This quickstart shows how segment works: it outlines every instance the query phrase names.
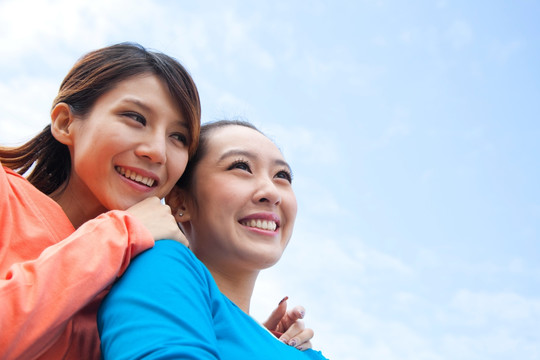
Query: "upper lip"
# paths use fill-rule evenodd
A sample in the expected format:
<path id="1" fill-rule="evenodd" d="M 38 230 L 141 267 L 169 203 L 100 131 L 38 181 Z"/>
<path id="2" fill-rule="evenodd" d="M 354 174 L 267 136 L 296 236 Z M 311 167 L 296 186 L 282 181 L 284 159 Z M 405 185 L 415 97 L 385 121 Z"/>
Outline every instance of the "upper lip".
<path id="1" fill-rule="evenodd" d="M 131 179 L 138 182 L 144 183 L 151 187 L 156 187 L 159 183 L 159 177 L 154 173 L 143 169 L 126 166 L 120 165 L 116 165 L 115 168 L 121 175 L 125 176 L 126 173 L 130 174 L 130 178 L 133 177 L 133 173 L 137 175 L 136 179 Z"/>

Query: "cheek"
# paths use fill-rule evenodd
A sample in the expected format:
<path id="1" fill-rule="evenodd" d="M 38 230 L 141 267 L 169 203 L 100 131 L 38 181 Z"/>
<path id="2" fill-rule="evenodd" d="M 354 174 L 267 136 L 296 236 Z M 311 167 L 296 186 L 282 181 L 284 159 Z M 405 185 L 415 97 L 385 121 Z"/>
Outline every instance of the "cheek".
<path id="1" fill-rule="evenodd" d="M 167 161 L 166 165 L 167 173 L 167 180 L 166 184 L 163 184 L 159 187 L 161 188 L 160 193 L 163 193 L 159 196 L 164 196 L 168 194 L 181 177 L 186 167 L 188 160 L 188 154 L 187 150 L 183 151 L 177 151 L 172 154 L 167 154 Z"/>
<path id="2" fill-rule="evenodd" d="M 94 141 L 89 137 L 78 139 L 70 149 L 73 169 L 78 173 L 87 175 L 95 178 L 95 174 L 102 174 L 102 169 L 108 164 L 109 164 L 114 153 L 114 149 L 117 145 L 113 143 L 106 143 L 99 141 Z"/>
<path id="3" fill-rule="evenodd" d="M 292 236 L 294 226 L 297 212 L 297 203 L 296 198 L 293 192 L 289 192 L 283 196 L 283 211 L 286 218 L 286 225 L 284 228 L 284 238 L 283 249 L 285 249 L 289 241 Z"/>
<path id="4" fill-rule="evenodd" d="M 231 184 L 223 181 L 209 181 L 200 188 L 201 191 L 197 193 L 198 204 L 205 207 L 207 215 L 211 213 L 215 219 L 221 219 L 218 221 L 223 221 L 224 218 L 228 218 L 239 210 L 244 202 L 244 200 L 238 191 L 230 187 Z"/>
<path id="5" fill-rule="evenodd" d="M 297 201 L 294 192 L 290 191 L 292 192 L 288 193 L 286 199 L 287 199 L 286 203 L 287 213 L 289 217 L 289 221 L 294 222 L 296 217 L 297 211 Z"/>
<path id="6" fill-rule="evenodd" d="M 187 165 L 188 159 L 188 153 L 187 149 L 177 152 L 171 156 L 168 156 L 167 160 L 168 164 L 169 177 L 172 182 L 176 183 L 184 172 Z"/>

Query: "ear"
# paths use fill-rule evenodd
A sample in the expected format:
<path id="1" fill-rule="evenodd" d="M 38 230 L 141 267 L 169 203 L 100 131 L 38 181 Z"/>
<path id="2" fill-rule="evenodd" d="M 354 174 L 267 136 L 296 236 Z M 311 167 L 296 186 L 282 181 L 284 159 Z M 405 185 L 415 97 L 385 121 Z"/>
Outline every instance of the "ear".
<path id="1" fill-rule="evenodd" d="M 51 112 L 51 131 L 53 136 L 61 143 L 65 145 L 69 146 L 73 144 L 73 132 L 72 125 L 74 120 L 74 116 L 69 105 L 65 103 L 59 103 L 55 105 Z"/>
<path id="2" fill-rule="evenodd" d="M 191 215 L 189 209 L 187 192 L 184 190 L 176 186 L 173 187 L 173 188 L 165 198 L 165 201 L 171 208 L 172 213 L 178 223 L 183 223 L 187 222 L 191 220 Z"/>

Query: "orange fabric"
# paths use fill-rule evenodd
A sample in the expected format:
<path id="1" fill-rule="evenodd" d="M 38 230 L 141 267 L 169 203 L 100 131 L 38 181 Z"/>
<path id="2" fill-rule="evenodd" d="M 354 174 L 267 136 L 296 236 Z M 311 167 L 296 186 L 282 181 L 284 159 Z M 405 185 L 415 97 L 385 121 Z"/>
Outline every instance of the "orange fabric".
<path id="1" fill-rule="evenodd" d="M 99 341 L 96 323 L 96 313 L 107 288 L 126 268 L 132 257 L 153 246 L 154 242 L 150 232 L 125 211 L 110 211 L 84 224 L 76 231 L 58 204 L 35 188 L 25 179 L 9 169 L 2 167 L 0 177 L 0 359 L 100 359 Z"/>

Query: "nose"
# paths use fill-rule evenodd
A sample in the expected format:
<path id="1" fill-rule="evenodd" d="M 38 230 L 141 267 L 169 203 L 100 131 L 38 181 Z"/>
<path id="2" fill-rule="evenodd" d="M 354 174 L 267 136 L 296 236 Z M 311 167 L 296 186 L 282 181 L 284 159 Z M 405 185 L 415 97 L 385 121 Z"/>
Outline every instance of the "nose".
<path id="1" fill-rule="evenodd" d="M 140 142 L 135 151 L 136 155 L 140 157 L 146 158 L 152 162 L 160 164 L 164 164 L 166 160 L 166 144 L 165 137 L 160 135 L 156 132 L 152 133 L 146 133 L 142 141 Z"/>
<path id="2" fill-rule="evenodd" d="M 268 203 L 272 205 L 277 205 L 281 203 L 281 194 L 278 188 L 274 182 L 269 178 L 265 177 L 259 180 L 257 189 L 255 193 L 254 200 L 260 203 Z"/>

